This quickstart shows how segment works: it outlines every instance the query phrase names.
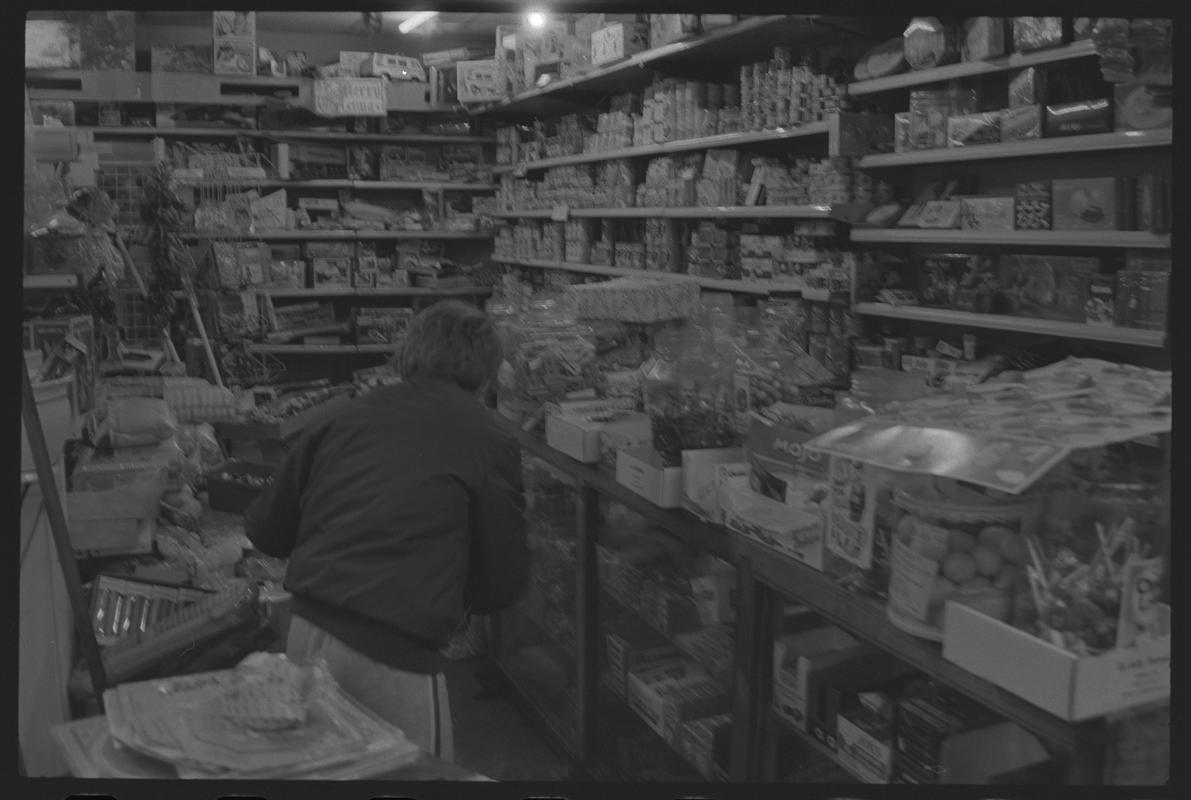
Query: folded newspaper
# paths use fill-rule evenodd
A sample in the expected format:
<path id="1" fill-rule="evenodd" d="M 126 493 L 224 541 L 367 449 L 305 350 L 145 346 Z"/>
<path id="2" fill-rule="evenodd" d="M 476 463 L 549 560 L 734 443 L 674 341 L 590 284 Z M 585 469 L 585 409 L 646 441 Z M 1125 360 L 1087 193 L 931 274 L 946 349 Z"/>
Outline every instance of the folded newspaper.
<path id="1" fill-rule="evenodd" d="M 296 664 L 279 654 L 253 653 L 234 669 L 120 685 L 104 693 L 108 732 L 113 742 L 141 755 L 166 762 L 183 778 L 268 779 L 300 778 L 347 779 L 367 777 L 400 767 L 417 759 L 419 750 L 402 732 L 365 709 L 341 690 L 322 663 Z M 72 745 L 68 734 L 58 733 L 69 751 Z"/>

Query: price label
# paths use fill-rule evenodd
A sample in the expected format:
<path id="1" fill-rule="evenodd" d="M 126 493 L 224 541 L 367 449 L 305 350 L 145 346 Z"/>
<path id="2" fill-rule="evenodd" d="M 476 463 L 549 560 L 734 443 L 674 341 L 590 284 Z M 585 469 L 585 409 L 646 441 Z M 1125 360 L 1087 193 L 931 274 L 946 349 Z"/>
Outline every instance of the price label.
<path id="1" fill-rule="evenodd" d="M 555 205 L 552 210 L 551 217 L 552 221 L 561 222 L 566 222 L 569 218 L 569 207 L 565 205 Z"/>
<path id="2" fill-rule="evenodd" d="M 384 78 L 330 78 L 314 80 L 314 110 L 316 114 L 326 117 L 361 116 L 384 116 L 387 112 L 387 102 Z"/>

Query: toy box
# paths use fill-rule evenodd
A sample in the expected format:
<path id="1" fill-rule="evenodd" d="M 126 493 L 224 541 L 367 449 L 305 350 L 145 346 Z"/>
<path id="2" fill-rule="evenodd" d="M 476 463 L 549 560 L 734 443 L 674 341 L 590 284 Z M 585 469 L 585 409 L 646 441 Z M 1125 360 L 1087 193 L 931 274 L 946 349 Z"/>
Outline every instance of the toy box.
<path id="1" fill-rule="evenodd" d="M 982 113 L 950 116 L 947 121 L 948 141 L 948 147 L 959 147 L 990 143 L 995 143 L 1001 141 L 1000 112 L 986 112 Z"/>
<path id="2" fill-rule="evenodd" d="M 1041 138 L 1043 126 L 1043 107 L 1039 105 L 1025 105 L 1014 108 L 1007 109 L 1001 112 L 1001 142 L 1007 142 L 1020 141 Z"/>
<path id="3" fill-rule="evenodd" d="M 1001 257 L 999 289 L 1005 313 L 1038 318 L 1084 322 L 1092 278 L 1099 272 L 1100 262 L 1098 258 L 1084 257 L 1005 254 Z"/>
<path id="4" fill-rule="evenodd" d="M 1014 227 L 1019 230 L 1050 230 L 1052 206 L 1051 199 L 1051 185 L 1049 181 L 1017 184 L 1014 200 Z"/>
<path id="5" fill-rule="evenodd" d="M 617 61 L 645 50 L 649 48 L 649 22 L 637 22 L 617 22 L 594 32 L 592 36 L 592 63 L 598 66 Z"/>
<path id="6" fill-rule="evenodd" d="M 1046 106 L 1045 131 L 1047 137 L 1051 137 L 1105 133 L 1112 131 L 1112 108 L 1108 99 L 1095 99 L 1078 102 L 1050 105 Z"/>
<path id="7" fill-rule="evenodd" d="M 1015 201 L 1013 197 L 970 197 L 961 199 L 961 228 L 966 230 L 985 231 L 1012 231 L 1015 227 Z"/>
<path id="8" fill-rule="evenodd" d="M 211 74 L 213 70 L 212 49 L 206 46 L 200 45 L 153 45 L 151 49 L 151 72 L 175 72 L 205 74 Z"/>
<path id="9" fill-rule="evenodd" d="M 1134 184 L 1129 178 L 1080 178 L 1055 180 L 1052 185 L 1053 213 L 1053 230 L 1132 230 L 1134 221 Z"/>

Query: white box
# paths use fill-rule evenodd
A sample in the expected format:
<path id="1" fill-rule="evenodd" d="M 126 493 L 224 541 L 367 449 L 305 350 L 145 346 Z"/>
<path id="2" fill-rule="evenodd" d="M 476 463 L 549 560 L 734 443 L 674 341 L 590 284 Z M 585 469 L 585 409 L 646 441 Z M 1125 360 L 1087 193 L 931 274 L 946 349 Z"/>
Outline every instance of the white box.
<path id="1" fill-rule="evenodd" d="M 651 449 L 623 449 L 618 452 L 616 472 L 617 482 L 662 508 L 678 508 L 681 504 L 681 489 L 682 467 L 663 467 L 659 454 Z"/>
<path id="2" fill-rule="evenodd" d="M 628 676 L 627 687 L 630 708 L 636 712 L 648 726 L 660 736 L 665 736 L 665 692 L 675 687 L 700 682 L 707 678 L 706 672 L 693 661 L 683 659 L 638 672 L 630 672 Z"/>
<path id="3" fill-rule="evenodd" d="M 747 465 L 741 464 L 743 457 L 743 448 L 720 448 L 716 449 L 686 450 L 682 451 L 682 506 L 702 519 L 718 522 L 722 516 L 718 499 L 717 465 L 726 464 L 737 464 L 747 470 Z"/>
<path id="4" fill-rule="evenodd" d="M 649 415 L 635 413 L 626 415 L 608 423 L 602 428 L 599 434 L 600 464 L 610 470 L 615 471 L 618 451 L 622 449 L 649 449 L 652 441 L 652 425 Z"/>
<path id="5" fill-rule="evenodd" d="M 545 427 L 547 445 L 583 463 L 597 463 L 600 458 L 600 433 L 606 424 L 615 418 L 615 412 L 610 413 L 587 415 L 551 414 L 547 416 Z"/>
<path id="6" fill-rule="evenodd" d="M 592 63 L 598 66 L 625 58 L 647 49 L 649 42 L 648 24 L 617 22 L 592 33 Z"/>
<path id="7" fill-rule="evenodd" d="M 948 601 L 945 606 L 943 657 L 1066 721 L 1081 721 L 1170 697 L 1171 635 L 1161 636 L 1132 648 L 1114 650 L 1100 655 L 1082 657 L 958 603 Z M 1162 606 L 1165 630 L 1169 630 L 1169 606 Z"/>
<path id="8" fill-rule="evenodd" d="M 729 482 L 721 491 L 720 501 L 724 515 L 724 524 L 730 529 L 774 550 L 819 570 L 823 569 L 824 534 L 825 526 L 823 516 L 784 504 Z"/>
<path id="9" fill-rule="evenodd" d="M 462 61 L 457 64 L 457 86 L 458 98 L 461 103 L 493 101 L 498 100 L 505 96 L 503 92 L 499 65 L 495 59 Z"/>

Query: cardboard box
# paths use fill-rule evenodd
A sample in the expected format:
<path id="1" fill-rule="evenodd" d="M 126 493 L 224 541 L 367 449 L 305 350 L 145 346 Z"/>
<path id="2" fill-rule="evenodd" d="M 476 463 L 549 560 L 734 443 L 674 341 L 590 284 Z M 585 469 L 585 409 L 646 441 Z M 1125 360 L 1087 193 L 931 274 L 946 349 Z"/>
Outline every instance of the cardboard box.
<path id="1" fill-rule="evenodd" d="M 1001 142 L 1007 142 L 1020 141 L 1041 138 L 1043 126 L 1043 107 L 1039 105 L 1027 105 L 1001 111 Z"/>
<path id="2" fill-rule="evenodd" d="M 597 463 L 600 459 L 600 434 L 606 424 L 634 415 L 615 407 L 607 407 L 602 410 L 597 410 L 584 413 L 572 413 L 548 414 L 545 426 L 547 445 L 583 463 Z"/>
<path id="3" fill-rule="evenodd" d="M 851 773 L 869 783 L 888 783 L 892 774 L 894 750 L 892 726 L 867 713 L 865 709 L 857 708 L 840 714 L 837 719 L 836 733 L 839 764 Z"/>
<path id="4" fill-rule="evenodd" d="M 1121 83 L 1114 86 L 1114 131 L 1152 130 L 1173 127 L 1172 87 L 1153 86 L 1142 83 Z"/>
<path id="5" fill-rule="evenodd" d="M 353 258 L 312 258 L 311 263 L 314 287 L 350 287 L 352 284 Z"/>
<path id="6" fill-rule="evenodd" d="M 211 48 L 203 45 L 153 45 L 151 49 L 151 72 L 171 72 L 205 74 L 211 74 L 213 70 L 212 52 Z"/>
<path id="7" fill-rule="evenodd" d="M 75 24 L 60 20 L 25 20 L 25 69 L 79 69 L 81 61 L 79 31 Z"/>
<path id="8" fill-rule="evenodd" d="M 1000 112 L 986 112 L 974 114 L 952 116 L 948 118 L 947 123 L 948 147 L 959 147 L 1001 142 Z"/>
<path id="9" fill-rule="evenodd" d="M 627 698 L 627 681 L 630 673 L 646 671 L 659 666 L 683 662 L 683 654 L 674 644 L 634 618 L 626 624 L 613 626 L 604 637 L 609 670 L 610 684 L 619 696 Z"/>
<path id="10" fill-rule="evenodd" d="M 651 449 L 626 450 L 618 450 L 616 472 L 617 482 L 662 508 L 676 508 L 681 505 L 682 467 L 667 467 L 663 465 L 660 455 Z"/>
<path id="11" fill-rule="evenodd" d="M 698 32 L 699 24 L 698 15 L 680 14 L 649 14 L 649 48 L 653 49 L 688 37 Z"/>
<path id="12" fill-rule="evenodd" d="M 646 669 L 629 673 L 626 686 L 628 694 L 630 708 L 639 715 L 646 724 L 660 736 L 664 736 L 665 724 L 665 692 L 679 686 L 706 681 L 706 672 L 698 665 L 689 659 L 681 658 Z"/>
<path id="13" fill-rule="evenodd" d="M 1009 78 L 1008 89 L 1008 103 L 1010 109 L 1040 105 L 1045 105 L 1047 101 L 1045 76 L 1038 67 L 1027 67 L 1012 73 Z"/>
<path id="14" fill-rule="evenodd" d="M 1022 183 L 1016 186 L 1014 209 L 1014 227 L 1019 230 L 1049 230 L 1051 226 L 1052 209 L 1051 192 L 1051 185 L 1049 181 Z"/>
<path id="15" fill-rule="evenodd" d="M 971 197 L 961 199 L 961 228 L 966 230 L 989 231 L 1010 231 L 1015 229 L 1015 201 L 1013 197 Z"/>
<path id="16" fill-rule="evenodd" d="M 691 721 L 684 724 L 678 742 L 680 753 L 706 780 L 712 780 L 716 770 L 715 755 L 715 744 L 718 730 L 731 727 L 731 714 L 721 714 Z"/>
<path id="17" fill-rule="evenodd" d="M 618 452 L 623 449 L 648 449 L 652 442 L 652 427 L 650 417 L 644 414 L 630 414 L 608 422 L 601 429 L 599 433 L 600 466 L 614 472 L 617 466 Z"/>
<path id="18" fill-rule="evenodd" d="M 80 69 L 87 70 L 114 71 L 133 71 L 135 67 L 135 20 L 133 11 L 99 11 L 77 13 L 70 15 L 78 29 L 80 53 Z"/>
<path id="19" fill-rule="evenodd" d="M 823 569 L 824 519 L 822 514 L 790 506 L 756 493 L 747 487 L 729 484 L 721 490 L 720 502 L 724 513 L 724 523 L 729 529 L 765 546 L 817 569 Z"/>
<path id="20" fill-rule="evenodd" d="M 1078 102 L 1046 106 L 1045 133 L 1047 137 L 1054 137 L 1106 133 L 1112 131 L 1112 108 L 1108 99 L 1096 99 Z"/>
<path id="21" fill-rule="evenodd" d="M 86 348 L 86 356 L 75 362 L 74 377 L 70 390 L 72 412 L 76 417 L 94 409 L 96 400 L 96 384 L 98 377 L 98 345 L 93 318 L 88 315 L 73 316 L 31 320 L 31 348 L 48 355 L 67 336 L 71 336 Z"/>
<path id="22" fill-rule="evenodd" d="M 592 63 L 598 66 L 617 61 L 643 51 L 649 48 L 649 22 L 616 22 L 592 33 Z"/>
<path id="23" fill-rule="evenodd" d="M 839 628 L 829 625 L 778 638 L 774 643 L 773 660 L 774 683 L 773 692 L 773 703 L 775 711 L 799 730 L 809 732 L 813 698 L 817 697 L 818 673 L 860 653 L 868 652 L 870 648 Z"/>
<path id="24" fill-rule="evenodd" d="M 1052 185 L 1053 213 L 1053 230 L 1133 230 L 1135 192 L 1131 180 L 1127 178 L 1080 178 L 1055 180 Z"/>
<path id="25" fill-rule="evenodd" d="M 1101 655 L 1081 657 L 958 603 L 947 602 L 944 621 L 943 657 L 1064 720 L 1078 722 L 1145 704 L 1170 698 L 1171 664 L 1171 636 L 1167 632 L 1133 648 L 1112 650 Z M 1162 606 L 1161 613 L 1169 632 L 1169 606 Z M 1031 665 L 1029 670 L 1021 670 L 1023 664 Z"/>
<path id="26" fill-rule="evenodd" d="M 216 39 L 214 43 L 213 66 L 213 73 L 219 75 L 243 75 L 252 76 L 256 75 L 257 59 L 257 50 L 254 39 Z"/>
<path id="27" fill-rule="evenodd" d="M 458 98 L 461 103 L 495 101 L 504 97 L 498 62 L 494 59 L 482 60 L 462 61 L 457 64 Z"/>
<path id="28" fill-rule="evenodd" d="M 720 448 L 718 449 L 692 450 L 682 450 L 682 506 L 704 520 L 718 521 L 722 515 L 719 505 L 716 466 L 724 464 L 734 463 L 740 465 L 743 458 L 743 450 L 739 448 Z"/>
<path id="29" fill-rule="evenodd" d="M 1097 274 L 1091 276 L 1089 288 L 1089 298 L 1085 306 L 1086 318 L 1086 324 L 1101 326 L 1113 326 L 1116 317 L 1115 298 L 1115 280 L 1113 275 L 1101 275 Z"/>

